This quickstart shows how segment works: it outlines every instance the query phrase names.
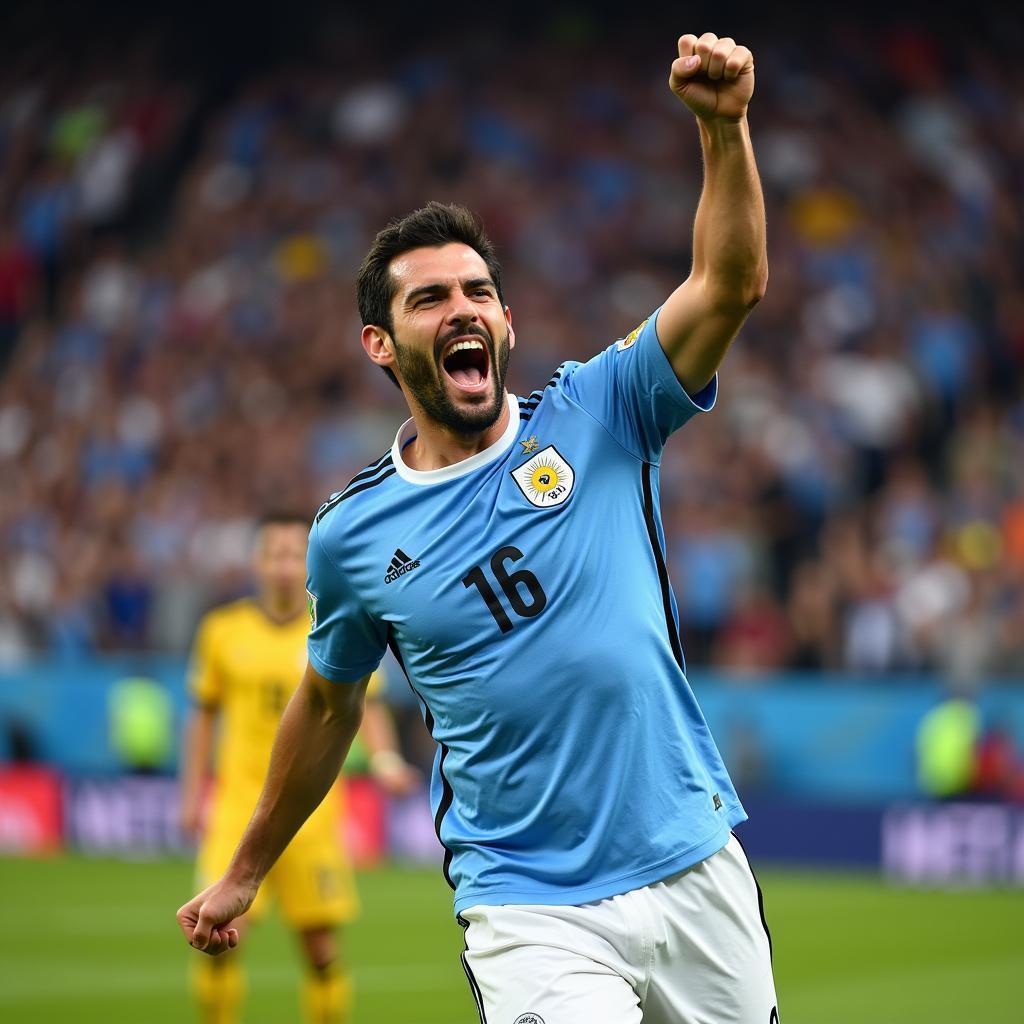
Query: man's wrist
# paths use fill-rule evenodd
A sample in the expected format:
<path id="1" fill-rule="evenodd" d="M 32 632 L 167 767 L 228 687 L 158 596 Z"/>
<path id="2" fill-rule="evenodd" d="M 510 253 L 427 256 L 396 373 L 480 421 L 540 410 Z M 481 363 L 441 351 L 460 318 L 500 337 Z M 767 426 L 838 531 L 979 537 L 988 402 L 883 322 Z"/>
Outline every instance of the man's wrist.
<path id="1" fill-rule="evenodd" d="M 273 861 L 265 863 L 266 859 L 262 852 L 267 844 L 259 835 L 260 831 L 255 814 L 230 863 L 225 875 L 232 883 L 248 887 L 255 891 L 263 881 Z"/>
<path id="2" fill-rule="evenodd" d="M 744 148 L 749 145 L 750 137 L 746 115 L 738 119 L 717 118 L 708 120 L 697 118 L 698 125 L 702 142 L 705 148 L 717 149 Z"/>
<path id="3" fill-rule="evenodd" d="M 242 852 L 238 852 L 225 873 L 225 879 L 234 885 L 240 886 L 254 892 L 258 889 L 267 871 L 261 871 L 258 866 L 250 862 L 243 856 L 238 855 Z"/>
<path id="4" fill-rule="evenodd" d="M 695 114 L 699 127 L 707 132 L 720 134 L 726 137 L 742 134 L 747 129 L 747 114 L 745 113 L 737 117 L 716 116 L 705 119 Z"/>

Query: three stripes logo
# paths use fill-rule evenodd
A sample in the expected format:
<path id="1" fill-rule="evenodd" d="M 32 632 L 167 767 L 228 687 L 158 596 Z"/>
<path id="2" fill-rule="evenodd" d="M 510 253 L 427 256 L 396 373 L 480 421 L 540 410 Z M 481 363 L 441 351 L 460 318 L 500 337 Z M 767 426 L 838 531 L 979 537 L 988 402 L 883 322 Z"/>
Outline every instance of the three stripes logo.
<path id="1" fill-rule="evenodd" d="M 388 569 L 384 577 L 384 583 L 389 584 L 397 580 L 403 575 L 419 567 L 421 563 L 419 559 L 413 560 L 399 547 L 395 552 Z"/>

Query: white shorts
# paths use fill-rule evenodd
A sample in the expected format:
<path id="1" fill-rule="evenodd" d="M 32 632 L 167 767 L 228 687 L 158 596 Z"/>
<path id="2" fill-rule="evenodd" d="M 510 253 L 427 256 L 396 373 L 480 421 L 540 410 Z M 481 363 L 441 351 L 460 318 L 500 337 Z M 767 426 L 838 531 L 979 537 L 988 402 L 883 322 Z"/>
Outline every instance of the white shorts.
<path id="1" fill-rule="evenodd" d="M 771 960 L 771 943 L 763 915 L 761 893 L 739 841 L 733 836 L 722 850 L 688 870 L 641 889 L 580 906 L 514 905 L 472 907 L 462 912 L 467 948 L 461 956 L 483 1024 L 762 1024 L 779 1024 Z"/>

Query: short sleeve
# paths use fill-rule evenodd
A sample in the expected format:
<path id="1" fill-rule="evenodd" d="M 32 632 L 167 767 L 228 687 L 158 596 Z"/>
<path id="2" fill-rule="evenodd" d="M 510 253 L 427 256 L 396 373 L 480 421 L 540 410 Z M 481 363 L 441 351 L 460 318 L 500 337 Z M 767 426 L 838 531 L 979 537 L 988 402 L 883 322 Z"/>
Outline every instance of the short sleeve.
<path id="1" fill-rule="evenodd" d="M 203 707 L 215 707 L 223 701 L 225 684 L 218 660 L 217 639 L 218 632 L 214 621 L 208 614 L 201 622 L 197 631 L 191 654 L 188 673 L 188 691 L 195 703 Z"/>
<path id="2" fill-rule="evenodd" d="M 333 682 L 356 682 L 378 667 L 386 646 L 386 632 L 368 613 L 341 570 L 326 551 L 319 521 L 314 523 L 310 533 L 307 551 L 307 586 L 311 623 L 307 644 L 309 662 L 319 674 Z"/>
<path id="3" fill-rule="evenodd" d="M 655 327 L 660 308 L 624 338 L 613 344 L 585 363 L 574 365 L 565 376 L 563 386 L 570 397 L 603 424 L 621 445 L 643 460 L 657 463 L 668 437 L 696 414 L 713 409 L 717 394 L 717 375 L 696 395 L 689 395 L 678 379 L 658 339 Z"/>

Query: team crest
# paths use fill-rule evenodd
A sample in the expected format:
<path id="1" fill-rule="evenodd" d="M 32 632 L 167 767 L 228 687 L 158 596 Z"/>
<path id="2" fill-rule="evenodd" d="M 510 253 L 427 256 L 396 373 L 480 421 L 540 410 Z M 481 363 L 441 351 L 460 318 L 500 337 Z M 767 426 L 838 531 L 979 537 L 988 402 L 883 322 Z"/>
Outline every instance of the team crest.
<path id="1" fill-rule="evenodd" d="M 539 508 L 553 507 L 561 504 L 571 495 L 574 485 L 574 472 L 571 466 L 560 454 L 552 444 L 533 455 L 531 459 L 510 473 L 525 497 L 535 506 Z"/>
<path id="2" fill-rule="evenodd" d="M 648 322 L 649 318 L 647 318 L 616 344 L 617 351 L 624 351 L 633 345 L 638 338 L 640 333 Z"/>
<path id="3" fill-rule="evenodd" d="M 534 1013 L 526 1013 L 519 1016 L 513 1024 L 544 1024 L 543 1019 L 538 1015 Z"/>
<path id="4" fill-rule="evenodd" d="M 315 629 L 317 625 L 317 596 L 307 589 L 306 591 L 307 597 L 307 607 L 310 619 L 310 625 L 311 629 Z"/>

